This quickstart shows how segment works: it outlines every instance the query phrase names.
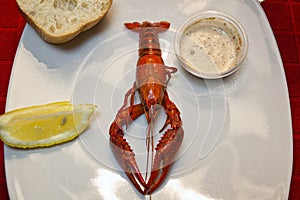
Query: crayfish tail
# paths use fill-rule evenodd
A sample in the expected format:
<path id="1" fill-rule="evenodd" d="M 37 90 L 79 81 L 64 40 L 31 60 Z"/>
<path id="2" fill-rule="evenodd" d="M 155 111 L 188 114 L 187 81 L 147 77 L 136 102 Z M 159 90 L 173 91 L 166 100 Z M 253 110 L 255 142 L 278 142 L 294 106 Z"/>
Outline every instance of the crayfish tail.
<path id="1" fill-rule="evenodd" d="M 125 27 L 130 30 L 136 31 L 138 32 L 141 28 L 145 28 L 149 27 L 154 28 L 160 28 L 158 29 L 159 31 L 157 32 L 162 32 L 168 30 L 170 26 L 170 23 L 166 21 L 154 22 L 145 21 L 141 23 L 138 22 L 124 23 Z"/>

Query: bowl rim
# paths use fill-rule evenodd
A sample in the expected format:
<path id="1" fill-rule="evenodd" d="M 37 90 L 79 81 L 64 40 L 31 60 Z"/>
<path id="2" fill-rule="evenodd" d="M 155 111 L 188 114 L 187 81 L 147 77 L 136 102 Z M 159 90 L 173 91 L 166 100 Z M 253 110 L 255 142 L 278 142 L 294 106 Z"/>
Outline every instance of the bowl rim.
<path id="1" fill-rule="evenodd" d="M 231 15 L 227 13 L 215 10 L 206 10 L 202 11 L 198 11 L 189 16 L 185 18 L 177 30 L 175 34 L 174 41 L 174 48 L 175 54 L 181 65 L 185 70 L 197 77 L 205 79 L 215 79 L 222 78 L 228 76 L 238 70 L 243 64 L 248 53 L 249 44 L 248 41 L 248 36 L 245 29 L 242 25 L 236 18 Z M 180 41 L 183 35 L 183 32 L 193 24 L 199 20 L 207 18 L 211 18 L 212 17 L 221 18 L 221 19 L 229 22 L 236 29 L 238 34 L 242 41 L 241 50 L 242 48 L 241 56 L 235 66 L 221 73 L 215 73 L 209 74 L 194 70 L 190 67 L 186 66 L 187 65 L 183 58 L 180 54 Z"/>

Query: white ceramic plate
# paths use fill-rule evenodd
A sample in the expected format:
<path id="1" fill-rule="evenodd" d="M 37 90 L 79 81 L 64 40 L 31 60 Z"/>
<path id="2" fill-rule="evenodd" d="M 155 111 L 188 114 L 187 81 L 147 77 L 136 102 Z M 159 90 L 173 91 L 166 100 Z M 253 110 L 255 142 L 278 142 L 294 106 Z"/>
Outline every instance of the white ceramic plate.
<path id="1" fill-rule="evenodd" d="M 98 105 L 98 109 L 88 130 L 74 141 L 46 149 L 21 150 L 5 147 L 6 176 L 11 199 L 145 199 L 135 189 L 118 166 L 110 150 L 108 129 L 123 101 L 124 95 L 132 85 L 135 77 L 134 72 L 137 59 L 138 35 L 126 30 L 123 26 L 124 22 L 149 20 L 154 21 L 166 20 L 172 23 L 168 32 L 159 34 L 165 62 L 168 66 L 178 67 L 178 72 L 172 76 L 168 86 L 170 97 L 181 110 L 185 137 L 177 159 L 166 181 L 151 198 L 156 199 L 288 199 L 292 165 L 292 138 L 291 121 L 287 87 L 280 55 L 272 32 L 262 9 L 257 1 L 227 0 L 221 1 L 181 0 L 149 1 L 125 0 L 114 2 L 110 11 L 104 20 L 91 30 L 82 34 L 71 42 L 63 45 L 51 45 L 42 41 L 30 26 L 26 26 L 16 55 L 11 78 L 6 110 L 11 110 L 20 107 L 62 100 L 71 100 L 75 103 L 94 103 Z M 181 69 L 174 53 L 173 42 L 176 30 L 187 16 L 201 10 L 216 10 L 228 13 L 239 20 L 246 30 L 249 38 L 249 51 L 244 66 L 237 72 L 225 79 L 205 81 L 192 76 Z M 146 130 L 145 118 L 141 117 L 130 126 L 128 136 L 137 154 L 140 167 L 144 169 L 143 157 L 145 143 L 142 139 Z M 157 123 L 157 130 L 162 126 L 165 117 L 162 113 Z"/>

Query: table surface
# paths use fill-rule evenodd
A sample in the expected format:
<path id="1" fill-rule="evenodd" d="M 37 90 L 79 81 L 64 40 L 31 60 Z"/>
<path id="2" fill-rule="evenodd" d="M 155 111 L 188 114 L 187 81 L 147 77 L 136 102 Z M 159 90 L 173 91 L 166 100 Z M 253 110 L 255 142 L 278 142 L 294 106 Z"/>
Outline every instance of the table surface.
<path id="1" fill-rule="evenodd" d="M 262 4 L 263 9 L 264 9 L 274 33 L 281 55 L 286 75 L 289 92 L 289 96 L 291 109 L 293 129 L 293 168 L 290 191 L 289 200 L 300 199 L 300 114 L 300 33 L 300 0 L 265 0 Z M 0 8 L 0 81 L 0 114 L 5 113 L 5 107 L 9 81 L 14 58 L 22 32 L 26 23 L 19 12 L 15 0 L 0 0 L 1 7 Z M 4 163 L 3 143 L 0 140 L 0 199 L 3 200 L 9 199 L 6 181 Z"/>

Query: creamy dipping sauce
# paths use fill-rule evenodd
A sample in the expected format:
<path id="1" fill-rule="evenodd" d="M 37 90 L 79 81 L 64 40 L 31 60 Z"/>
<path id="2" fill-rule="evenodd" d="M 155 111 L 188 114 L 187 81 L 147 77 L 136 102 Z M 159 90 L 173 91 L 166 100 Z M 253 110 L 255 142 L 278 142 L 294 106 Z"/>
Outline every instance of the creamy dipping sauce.
<path id="1" fill-rule="evenodd" d="M 241 47 L 242 49 L 242 40 L 240 35 L 237 29 L 229 22 L 221 18 L 213 17 L 201 19 L 193 23 L 183 30 L 179 45 L 179 51 L 180 55 L 191 70 L 196 71 L 200 73 L 207 74 L 222 74 L 229 71 L 237 65 L 240 60 L 242 56 Z"/>

